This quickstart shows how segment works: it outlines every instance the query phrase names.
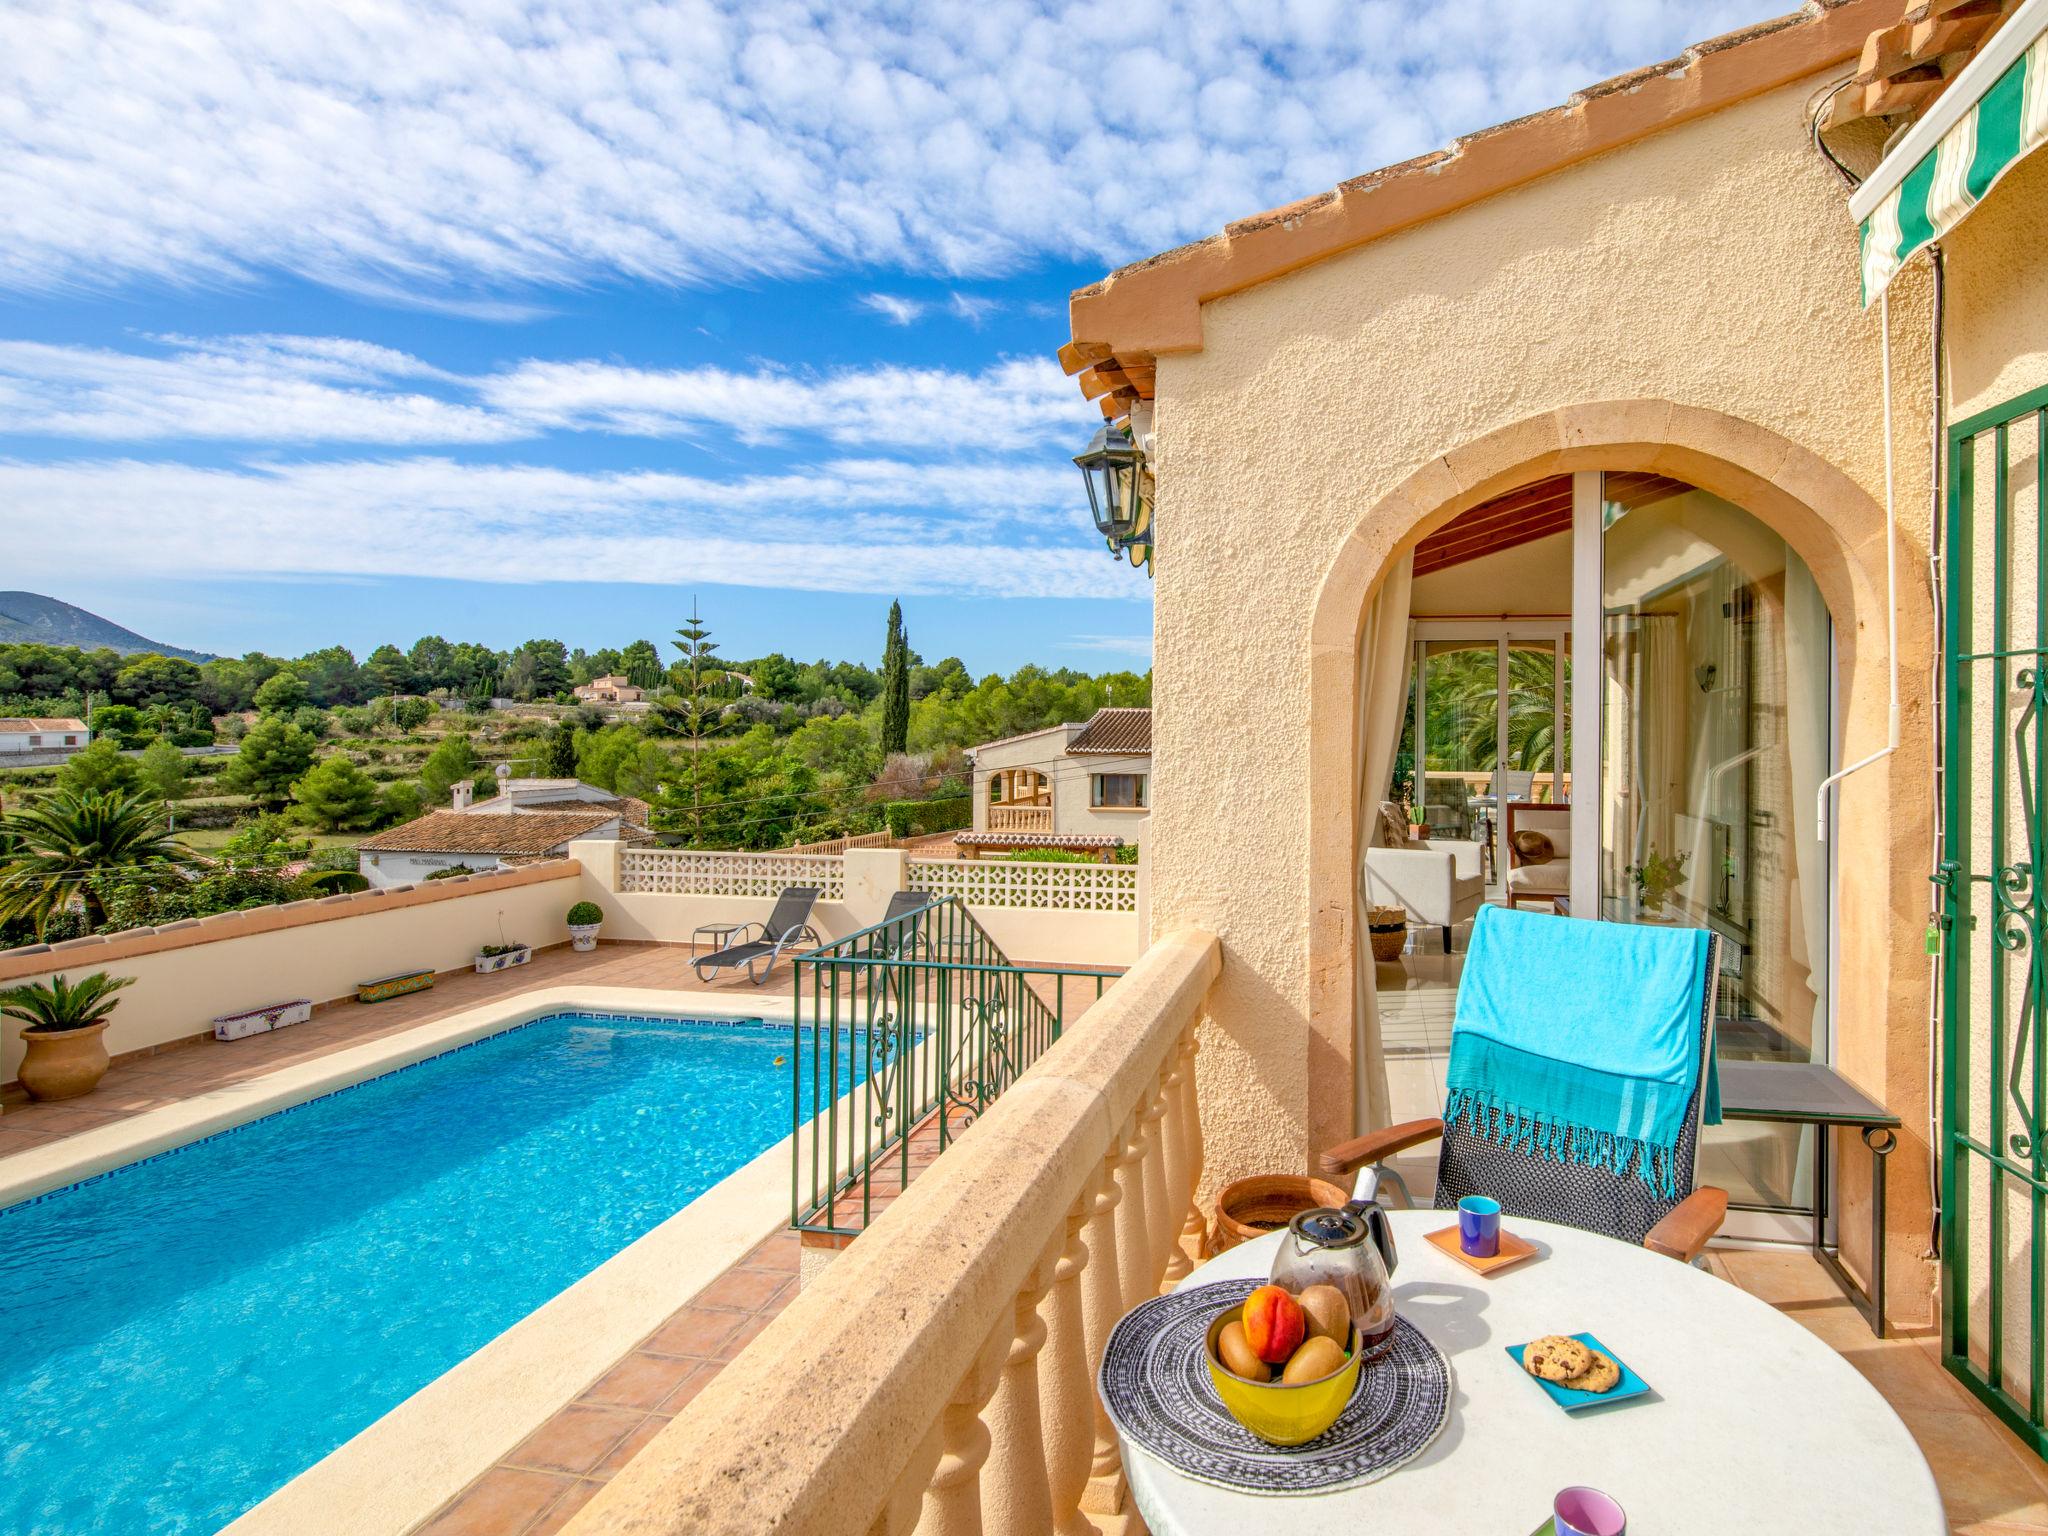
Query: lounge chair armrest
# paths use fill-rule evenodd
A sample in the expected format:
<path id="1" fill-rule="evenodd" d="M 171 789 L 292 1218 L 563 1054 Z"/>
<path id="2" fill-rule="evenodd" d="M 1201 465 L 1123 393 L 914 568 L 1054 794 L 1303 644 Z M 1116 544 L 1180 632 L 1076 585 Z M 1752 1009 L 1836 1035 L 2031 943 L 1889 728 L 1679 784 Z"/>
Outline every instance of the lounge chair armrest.
<path id="1" fill-rule="evenodd" d="M 1444 1128 L 1441 1118 L 1432 1117 L 1389 1126 L 1338 1145 L 1321 1153 L 1317 1160 L 1322 1173 L 1332 1177 L 1344 1176 L 1362 1165 L 1376 1163 L 1407 1149 L 1440 1138 Z"/>
<path id="2" fill-rule="evenodd" d="M 1689 1264 L 1695 1259 L 1724 1223 L 1729 1203 L 1727 1192 L 1715 1187 L 1701 1185 L 1662 1218 L 1645 1237 L 1644 1246 L 1654 1252 Z"/>

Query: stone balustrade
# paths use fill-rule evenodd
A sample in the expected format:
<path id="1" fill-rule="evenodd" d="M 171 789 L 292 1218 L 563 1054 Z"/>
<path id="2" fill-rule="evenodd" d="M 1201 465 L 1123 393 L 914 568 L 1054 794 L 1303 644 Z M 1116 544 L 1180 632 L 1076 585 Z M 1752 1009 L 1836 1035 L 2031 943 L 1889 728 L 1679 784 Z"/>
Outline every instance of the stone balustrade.
<path id="1" fill-rule="evenodd" d="M 1035 1064 L 571 1523 L 568 1536 L 755 1536 L 767 1532 L 860 1536 L 1088 1536 L 1090 1514 L 1117 1514 L 1125 1492 L 1115 1436 L 1096 1404 L 1092 1378 L 1110 1329 L 1125 1311 L 1186 1272 L 1201 1219 L 1194 1202 L 1203 1153 L 1194 1089 L 1195 1028 L 1222 960 L 1215 936 L 1189 929 L 1156 941 L 1091 1011 Z"/>
<path id="2" fill-rule="evenodd" d="M 1049 806 L 990 806 L 987 812 L 987 830 L 993 832 L 1051 832 L 1053 828 L 1053 809 Z"/>

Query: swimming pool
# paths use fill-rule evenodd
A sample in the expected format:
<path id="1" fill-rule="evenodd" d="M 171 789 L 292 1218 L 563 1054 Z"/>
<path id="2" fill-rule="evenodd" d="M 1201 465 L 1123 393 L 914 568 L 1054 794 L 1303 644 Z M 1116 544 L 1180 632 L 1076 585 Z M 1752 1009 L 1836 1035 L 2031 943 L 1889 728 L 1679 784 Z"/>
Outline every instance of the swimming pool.
<path id="1" fill-rule="evenodd" d="M 213 1532 L 791 1131 L 792 1026 L 576 1012 L 552 1015 L 0 1213 L 0 1529 L 11 1536 Z"/>

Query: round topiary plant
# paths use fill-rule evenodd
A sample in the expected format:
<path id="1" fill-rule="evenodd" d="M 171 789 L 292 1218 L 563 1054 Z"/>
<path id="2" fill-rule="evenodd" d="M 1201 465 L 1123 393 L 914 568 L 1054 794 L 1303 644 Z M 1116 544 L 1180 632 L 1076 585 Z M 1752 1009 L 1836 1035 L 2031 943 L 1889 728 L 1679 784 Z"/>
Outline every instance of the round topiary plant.
<path id="1" fill-rule="evenodd" d="M 566 916 L 566 922 L 572 926 L 587 926 L 601 923 L 603 919 L 602 909 L 594 902 L 587 900 L 580 900 L 571 907 Z"/>

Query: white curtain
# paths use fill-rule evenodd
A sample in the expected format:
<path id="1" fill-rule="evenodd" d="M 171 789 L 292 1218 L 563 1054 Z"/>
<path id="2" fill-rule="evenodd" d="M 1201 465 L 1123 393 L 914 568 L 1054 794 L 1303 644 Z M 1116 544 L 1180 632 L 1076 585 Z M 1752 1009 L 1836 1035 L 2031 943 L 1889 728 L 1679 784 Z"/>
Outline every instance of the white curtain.
<path id="1" fill-rule="evenodd" d="M 1376 839 L 1381 804 L 1387 799 L 1402 730 L 1414 653 L 1409 620 L 1413 567 L 1413 554 L 1404 555 L 1383 580 L 1368 609 L 1360 641 L 1357 758 L 1361 774 L 1357 790 L 1354 857 L 1355 948 L 1354 1049 L 1354 1135 L 1390 1124 L 1390 1098 L 1377 1002 L 1375 971 L 1369 945 L 1364 854 Z"/>

